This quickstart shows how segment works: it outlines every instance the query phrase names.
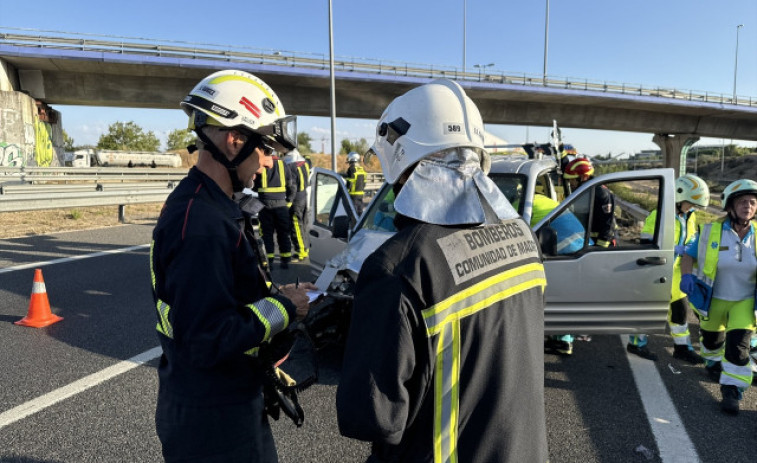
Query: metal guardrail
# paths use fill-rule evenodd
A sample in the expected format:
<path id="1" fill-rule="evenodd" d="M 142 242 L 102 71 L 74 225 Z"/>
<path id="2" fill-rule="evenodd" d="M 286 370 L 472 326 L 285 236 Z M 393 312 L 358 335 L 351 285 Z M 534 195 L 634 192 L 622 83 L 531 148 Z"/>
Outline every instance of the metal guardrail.
<path id="1" fill-rule="evenodd" d="M 451 66 L 439 66 L 363 58 L 335 57 L 334 65 L 336 71 L 363 72 L 410 77 L 435 78 L 445 77 L 457 80 L 474 81 L 501 84 L 580 90 L 639 96 L 645 96 L 734 105 L 757 106 L 757 98 L 736 96 L 722 93 L 646 86 L 634 84 L 592 80 L 587 78 L 562 77 L 506 71 L 471 72 Z M 34 35 L 0 32 L 0 43 L 20 47 L 72 50 L 102 53 L 129 54 L 177 58 L 213 60 L 326 70 L 330 69 L 329 56 L 321 54 L 225 46 L 212 44 L 196 44 L 178 41 L 160 41 L 151 39 L 120 37 L 129 38 L 129 42 L 99 39 L 92 35 L 56 32 L 67 36 Z M 29 30 L 5 27 L 4 30 Z M 54 31 L 35 31 L 50 33 Z"/>
<path id="2" fill-rule="evenodd" d="M 12 212 L 64 208 L 119 205 L 119 217 L 123 222 L 123 206 L 133 204 L 163 202 L 179 181 L 186 176 L 186 169 L 133 168 L 55 168 L 33 167 L 0 167 L 0 212 Z"/>
<path id="3" fill-rule="evenodd" d="M 86 168 L 0 167 L 0 212 L 12 212 L 64 208 L 116 205 L 120 206 L 119 217 L 123 217 L 123 205 L 157 202 L 163 202 L 180 180 L 186 176 L 187 169 L 147 168 Z M 379 189 L 385 180 L 381 173 L 366 173 L 366 191 L 370 194 Z"/>

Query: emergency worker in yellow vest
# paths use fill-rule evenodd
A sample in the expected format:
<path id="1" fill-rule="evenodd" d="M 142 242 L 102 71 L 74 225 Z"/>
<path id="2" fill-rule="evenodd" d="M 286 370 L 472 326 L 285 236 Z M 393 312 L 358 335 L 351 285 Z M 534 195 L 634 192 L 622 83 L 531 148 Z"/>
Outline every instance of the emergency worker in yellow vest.
<path id="1" fill-rule="evenodd" d="M 307 290 L 316 288 L 310 283 L 280 286 L 277 291 L 270 291 L 261 272 L 255 243 L 249 242 L 243 229 L 241 209 L 231 196 L 250 186 L 252 178 L 262 165 L 268 164 L 273 147 L 284 150 L 293 148 L 296 141 L 295 120 L 287 116 L 276 94 L 262 80 L 247 72 L 228 70 L 214 73 L 199 82 L 181 104 L 198 138 L 198 162 L 167 198 L 155 227 L 150 252 L 150 267 L 157 323 L 157 333 L 162 349 L 158 370 L 159 383 L 155 422 L 165 462 L 201 461 L 267 463 L 277 461 L 277 451 L 264 407 L 263 390 L 267 366 L 257 355 L 260 348 L 298 318 L 304 317 L 309 309 Z"/>
<path id="2" fill-rule="evenodd" d="M 595 199 L 593 204 L 592 219 L 590 230 L 590 237 L 594 242 L 594 246 L 603 247 L 615 247 L 617 227 L 615 216 L 615 198 L 611 191 L 604 185 L 600 185 L 594 188 Z M 594 176 L 594 167 L 589 159 L 578 157 L 569 162 L 563 172 L 563 177 L 568 182 L 571 193 Z M 648 360 L 657 361 L 657 355 L 648 349 L 646 336 L 631 336 L 630 341 L 627 345 L 627 351 Z"/>
<path id="3" fill-rule="evenodd" d="M 545 277 L 540 250 L 531 229 L 487 175 L 491 161 L 483 144 L 484 126 L 478 109 L 457 82 L 441 79 L 412 89 L 391 102 L 379 120 L 372 150 L 379 158 L 386 181 L 393 185 L 396 233 L 366 259 L 359 273 L 336 401 L 339 430 L 344 436 L 372 442 L 370 462 L 546 462 L 548 457 L 543 396 L 544 379 L 543 324 Z"/>
<path id="4" fill-rule="evenodd" d="M 570 211 L 566 210 L 555 218 L 549 225 L 555 232 L 557 236 L 557 255 L 565 255 L 575 253 L 583 248 L 585 234 L 585 230 L 582 224 Z M 574 336 L 569 334 L 553 335 L 545 337 L 544 346 L 546 351 L 566 356 L 572 355 Z M 534 194 L 530 226 L 533 227 L 555 208 L 560 204 L 556 201 L 542 194 Z"/>
<path id="5" fill-rule="evenodd" d="M 278 245 L 280 268 L 287 269 L 292 258 L 291 223 L 289 208 L 295 194 L 296 185 L 289 169 L 287 169 L 283 160 L 273 155 L 273 166 L 264 168 L 255 178 L 253 190 L 258 193 L 258 199 L 266 206 L 259 213 L 260 230 L 266 251 L 267 260 L 272 264 L 276 256 L 276 245 Z"/>
<path id="6" fill-rule="evenodd" d="M 706 368 L 713 378 L 719 378 L 722 399 L 720 405 L 723 412 L 737 415 L 742 394 L 752 383 L 752 375 L 749 352 L 750 340 L 755 328 L 755 289 L 757 281 L 757 256 L 755 242 L 755 224 L 753 220 L 757 211 L 757 181 L 742 179 L 731 183 L 723 191 L 723 203 L 727 216 L 716 222 L 699 226 L 699 232 L 687 246 L 681 261 L 681 279 L 680 288 L 688 297 L 700 317 L 701 352 L 706 362 Z"/>
<path id="7" fill-rule="evenodd" d="M 296 148 L 285 155 L 284 159 L 296 186 L 295 194 L 290 207 L 291 239 L 293 250 L 293 261 L 303 260 L 307 258 L 309 254 L 309 244 L 307 223 L 306 219 L 308 203 L 308 193 L 310 174 L 310 168 L 308 164 Z"/>
<path id="8" fill-rule="evenodd" d="M 697 218 L 695 207 L 705 207 L 709 205 L 710 195 L 709 188 L 704 180 L 694 174 L 684 174 L 676 180 L 675 191 L 676 215 L 674 241 L 675 239 L 675 258 L 672 278 L 671 301 L 668 312 L 668 324 L 674 343 L 673 357 L 694 364 L 700 364 L 705 361 L 696 353 L 692 345 L 687 321 L 689 310 L 689 302 L 687 296 L 679 288 L 681 279 L 680 258 L 684 254 L 685 246 L 696 234 Z M 650 241 L 654 238 L 658 210 L 654 209 L 647 217 L 641 233 L 641 242 Z M 637 340 L 631 340 L 631 344 L 647 344 L 646 334 L 633 335 Z"/>
<path id="9" fill-rule="evenodd" d="M 364 191 L 366 179 L 366 172 L 360 164 L 360 155 L 355 152 L 350 152 L 347 158 L 349 165 L 345 175 L 350 196 L 355 206 L 358 215 L 362 214 L 363 208 Z"/>

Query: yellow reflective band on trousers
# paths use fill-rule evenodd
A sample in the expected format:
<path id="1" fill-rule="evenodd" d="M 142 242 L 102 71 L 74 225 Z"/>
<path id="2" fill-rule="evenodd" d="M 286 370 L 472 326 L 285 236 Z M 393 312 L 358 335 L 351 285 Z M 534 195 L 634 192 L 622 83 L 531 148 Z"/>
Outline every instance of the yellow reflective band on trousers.
<path id="1" fill-rule="evenodd" d="M 308 251 L 305 247 L 304 241 L 303 239 L 301 222 L 297 216 L 293 214 L 292 217 L 292 225 L 293 229 L 296 239 L 295 246 L 298 251 L 298 257 L 303 258 L 308 255 Z"/>
<path id="2" fill-rule="evenodd" d="M 464 318 L 485 309 L 514 295 L 535 288 L 540 288 L 544 291 L 546 280 L 543 265 L 539 263 L 533 263 L 505 271 L 484 280 L 424 310 L 422 314 L 426 327 L 428 337 L 439 335 L 436 353 L 434 380 L 434 463 L 457 462 L 458 413 L 459 407 L 460 332 L 460 321 Z"/>
<path id="3" fill-rule="evenodd" d="M 160 299 L 157 299 L 156 308 L 158 315 L 158 322 L 155 329 L 160 333 L 173 340 L 173 330 L 168 318 L 168 314 L 170 310 L 170 306 Z M 151 283 L 154 293 L 156 290 L 156 280 L 153 261 L 154 255 L 154 247 L 155 243 L 153 239 L 151 243 L 149 256 L 150 264 Z"/>

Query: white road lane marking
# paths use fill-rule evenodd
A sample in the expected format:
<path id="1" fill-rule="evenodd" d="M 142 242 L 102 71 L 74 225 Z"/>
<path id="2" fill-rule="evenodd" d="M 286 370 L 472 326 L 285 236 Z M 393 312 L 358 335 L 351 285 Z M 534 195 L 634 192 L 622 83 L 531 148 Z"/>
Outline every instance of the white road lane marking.
<path id="1" fill-rule="evenodd" d="M 0 429 L 62 401 L 137 367 L 160 356 L 162 352 L 162 348 L 158 346 L 149 350 L 71 383 L 13 408 L 0 414 Z"/>
<path id="2" fill-rule="evenodd" d="M 628 360 L 650 425 L 663 463 L 690 463 L 699 462 L 700 460 L 693 443 L 690 439 L 656 367 L 655 362 L 641 358 L 636 355 L 627 353 Z M 628 341 L 628 336 L 619 336 L 624 349 Z"/>
<path id="3" fill-rule="evenodd" d="M 149 248 L 150 244 L 145 244 L 143 245 L 139 245 L 105 251 L 57 259 L 19 265 L 0 269 L 0 274 L 5 273 L 32 268 L 37 268 L 54 264 L 58 264 L 68 262 L 90 258 L 128 252 L 145 248 Z"/>

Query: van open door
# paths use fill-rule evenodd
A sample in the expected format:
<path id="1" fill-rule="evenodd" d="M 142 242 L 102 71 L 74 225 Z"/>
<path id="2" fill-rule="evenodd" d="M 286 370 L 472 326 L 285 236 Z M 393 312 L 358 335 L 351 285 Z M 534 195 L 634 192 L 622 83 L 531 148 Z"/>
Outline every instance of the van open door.
<path id="1" fill-rule="evenodd" d="M 330 170 L 317 167 L 312 171 L 311 182 L 310 209 L 308 214 L 310 246 L 309 258 L 312 267 L 322 269 L 328 259 L 342 251 L 346 246 L 351 231 L 355 225 L 358 217 L 353 203 L 350 197 L 344 180 L 340 175 Z"/>
<path id="2" fill-rule="evenodd" d="M 594 178 L 575 191 L 534 227 L 542 247 L 547 278 L 545 320 L 546 334 L 639 333 L 661 333 L 665 330 L 668 307 L 670 301 L 674 256 L 674 226 L 675 214 L 674 171 L 670 169 L 651 169 L 639 171 L 614 173 Z M 615 213 L 618 224 L 616 243 L 610 247 L 595 246 L 591 234 L 595 188 L 608 188 L 615 196 Z M 572 245 L 559 250 L 566 237 L 559 236 L 557 220 L 576 220 L 581 223 L 577 232 L 573 229 Z M 657 210 L 654 236 L 651 240 L 640 238 L 646 216 L 653 210 Z"/>

